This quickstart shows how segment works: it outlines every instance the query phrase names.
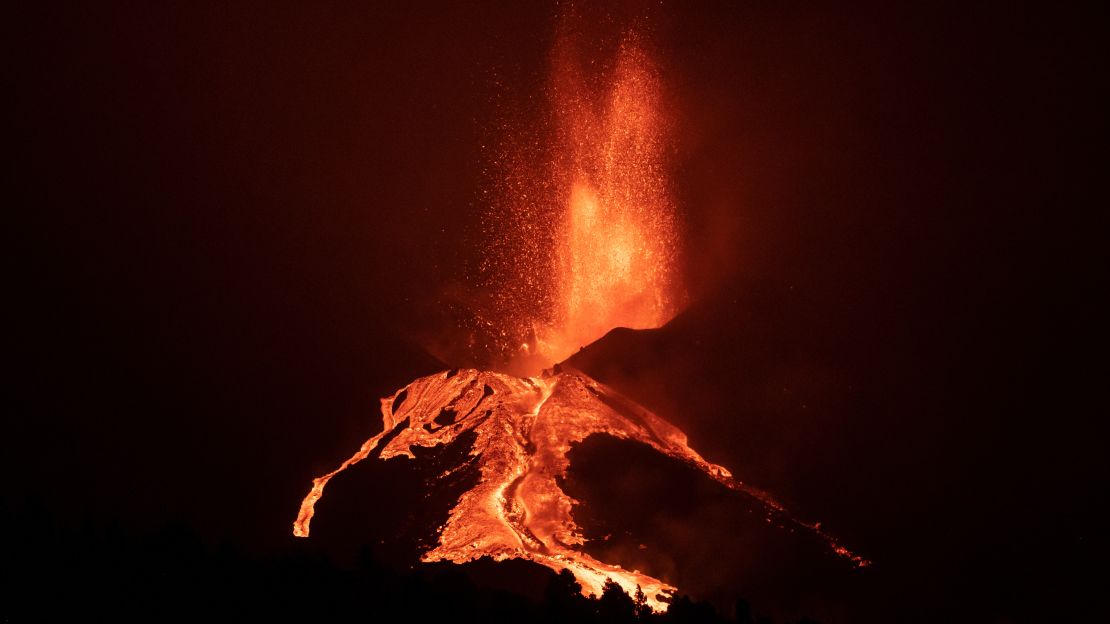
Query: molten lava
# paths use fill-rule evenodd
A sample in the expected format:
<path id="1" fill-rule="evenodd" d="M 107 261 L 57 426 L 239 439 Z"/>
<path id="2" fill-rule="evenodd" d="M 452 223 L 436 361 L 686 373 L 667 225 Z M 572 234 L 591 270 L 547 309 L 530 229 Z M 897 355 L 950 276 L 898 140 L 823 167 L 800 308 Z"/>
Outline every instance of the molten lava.
<path id="1" fill-rule="evenodd" d="M 572 156 L 559 164 L 560 178 L 570 185 L 564 226 L 557 240 L 558 267 L 556 275 L 559 309 L 545 348 L 557 362 L 619 325 L 635 329 L 659 327 L 676 312 L 674 273 L 677 238 L 673 204 L 667 185 L 664 130 L 659 105 L 660 79 L 645 54 L 630 40 L 621 47 L 614 72 L 614 79 L 599 115 L 592 104 L 577 95 L 586 91 L 568 59 L 556 65 L 557 84 L 553 92 L 562 118 L 562 137 Z"/>
<path id="2" fill-rule="evenodd" d="M 551 60 L 551 73 L 546 90 L 547 107 L 540 118 L 518 123 L 493 159 L 494 192 L 486 224 L 492 252 L 484 259 L 488 280 L 482 287 L 494 292 L 496 309 L 486 313 L 488 324 L 496 328 L 502 344 L 491 347 L 518 364 L 507 369 L 530 375 L 559 362 L 616 327 L 655 328 L 668 321 L 681 307 L 682 294 L 675 277 L 680 245 L 675 207 L 668 177 L 670 145 L 660 75 L 636 34 L 627 35 L 617 47 L 614 61 L 608 66 L 585 59 L 571 30 L 559 36 Z"/>
<path id="3" fill-rule="evenodd" d="M 686 436 L 670 423 L 578 371 L 548 372 L 533 378 L 521 378 L 502 373 L 469 369 L 443 372 L 414 381 L 381 401 L 384 429 L 335 470 L 315 480 L 294 524 L 294 534 L 307 538 L 315 506 L 329 480 L 339 472 L 367 457 L 387 434 L 396 434 L 380 451 L 381 460 L 403 455 L 414 458 L 411 448 L 447 445 L 468 431 L 477 434 L 470 452 L 480 471 L 480 481 L 460 497 L 440 531 L 438 546 L 423 555 L 423 561 L 449 561 L 460 563 L 486 556 L 499 560 L 522 557 L 556 570 L 569 569 L 583 586 L 583 593 L 600 595 L 606 579 L 613 579 L 632 596 L 641 587 L 653 609 L 662 610 L 675 588 L 658 579 L 594 559 L 579 548 L 585 542 L 571 514 L 576 501 L 562 491 L 557 481 L 567 473 L 570 446 L 598 433 L 645 443 L 658 451 L 692 465 L 715 480 L 760 502 L 770 520 L 801 526 L 824 539 L 832 551 L 863 567 L 869 563 L 846 549 L 814 525 L 795 520 L 771 497 L 734 479 L 727 469 L 708 462 L 687 445 Z M 435 418 L 445 411 L 458 415 L 451 424 L 439 425 Z"/>

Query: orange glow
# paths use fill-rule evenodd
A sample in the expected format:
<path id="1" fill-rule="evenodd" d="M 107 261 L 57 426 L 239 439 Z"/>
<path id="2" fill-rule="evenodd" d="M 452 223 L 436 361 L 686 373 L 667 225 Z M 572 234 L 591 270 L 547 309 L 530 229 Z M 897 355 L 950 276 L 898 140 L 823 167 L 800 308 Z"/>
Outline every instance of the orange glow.
<path id="1" fill-rule="evenodd" d="M 588 91 L 578 70 L 565 51 L 557 57 L 555 97 L 560 121 L 560 141 L 569 157 L 557 163 L 558 176 L 563 182 L 567 198 L 565 224 L 556 241 L 559 260 L 555 283 L 559 308 L 545 346 L 548 356 L 558 362 L 615 327 L 646 328 L 659 327 L 673 316 L 676 308 L 674 278 L 677 243 L 674 206 L 669 193 L 665 159 L 666 137 L 660 106 L 661 82 L 648 57 L 632 38 L 620 47 L 610 89 L 596 102 L 578 95 Z"/>
<path id="2" fill-rule="evenodd" d="M 661 77 L 637 35 L 625 36 L 611 63 L 595 63 L 580 52 L 574 37 L 564 34 L 555 45 L 546 95 L 548 110 L 539 130 L 520 130 L 494 159 L 496 193 L 487 218 L 493 253 L 486 263 L 498 304 L 488 321 L 519 340 L 504 349 L 515 364 L 507 368 L 515 373 L 532 374 L 561 361 L 616 327 L 655 328 L 669 321 L 680 308 L 682 297 L 676 279 L 679 250 L 678 228 L 668 173 L 669 140 Z"/>
<path id="3" fill-rule="evenodd" d="M 381 401 L 384 431 L 365 442 L 358 452 L 332 472 L 314 480 L 293 527 L 294 535 L 308 537 L 315 504 L 330 477 L 368 456 L 386 434 L 402 428 L 381 451 L 381 460 L 404 455 L 413 459 L 412 447 L 432 447 L 449 444 L 467 431 L 477 434 L 470 452 L 482 476 L 476 485 L 461 495 L 440 531 L 438 545 L 423 556 L 424 561 L 466 562 L 487 556 L 495 560 L 525 558 L 555 570 L 569 569 L 588 594 L 600 595 L 606 579 L 614 580 L 631 595 L 641 587 L 653 609 L 663 611 L 675 588 L 664 581 L 594 559 L 579 548 L 585 542 L 571 514 L 577 502 L 560 489 L 558 479 L 566 475 L 570 447 L 596 433 L 637 441 L 695 467 L 718 482 L 762 502 L 768 522 L 805 528 L 824 539 L 831 551 L 861 566 L 869 565 L 820 530 L 818 526 L 793 520 L 773 498 L 734 479 L 728 469 L 708 462 L 687 445 L 686 436 L 674 426 L 606 386 L 577 371 L 549 372 L 530 378 L 472 369 L 444 372 L 419 379 Z M 459 415 L 452 424 L 439 426 L 434 420 L 445 408 Z M 394 409 L 396 400 L 403 392 L 407 397 Z"/>

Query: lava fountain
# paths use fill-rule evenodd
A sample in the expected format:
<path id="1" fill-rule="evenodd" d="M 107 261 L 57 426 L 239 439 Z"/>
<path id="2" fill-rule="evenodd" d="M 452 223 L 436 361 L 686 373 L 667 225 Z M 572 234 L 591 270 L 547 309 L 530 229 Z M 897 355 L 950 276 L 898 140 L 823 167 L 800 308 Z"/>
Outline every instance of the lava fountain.
<path id="1" fill-rule="evenodd" d="M 315 479 L 293 525 L 294 535 L 308 537 L 315 506 L 330 478 L 378 450 L 380 458 L 415 457 L 412 448 L 448 445 L 465 433 L 475 434 L 469 457 L 481 474 L 476 485 L 461 495 L 438 534 L 438 545 L 423 555 L 423 560 L 461 563 L 488 556 L 496 560 L 519 558 L 575 574 L 585 594 L 600 594 L 607 578 L 632 594 L 640 587 L 654 610 L 663 610 L 675 588 L 662 580 L 595 559 L 582 550 L 584 539 L 571 513 L 577 503 L 558 486 L 569 465 L 567 454 L 573 445 L 596 433 L 636 441 L 692 466 L 740 494 L 754 499 L 774 524 L 803 528 L 823 539 L 832 551 L 861 567 L 869 564 L 813 524 L 794 519 L 772 497 L 733 478 L 729 470 L 704 460 L 676 427 L 610 388 L 569 367 L 553 365 L 615 327 L 650 328 L 665 324 L 679 309 L 682 297 L 675 283 L 679 234 L 667 176 L 668 144 L 659 73 L 635 33 L 624 38 L 608 68 L 590 73 L 569 30 L 559 38 L 552 55 L 543 141 L 527 131 L 510 138 L 494 160 L 499 177 L 487 224 L 490 239 L 483 267 L 496 286 L 492 319 L 500 343 L 491 347 L 512 358 L 505 371 L 469 369 L 447 371 L 418 379 L 381 401 L 383 429 L 333 471 Z"/>
<path id="2" fill-rule="evenodd" d="M 640 36 L 628 33 L 607 62 L 598 62 L 596 50 L 583 51 L 571 20 L 566 20 L 551 55 L 544 110 L 530 113 L 497 142 L 490 159 L 491 210 L 486 214 L 486 246 L 480 289 L 493 293 L 495 304 L 482 323 L 494 329 L 494 344 L 483 347 L 501 354 L 508 371 L 532 375 L 562 360 L 616 327 L 639 329 L 659 327 L 679 312 L 683 298 L 676 276 L 680 236 L 668 173 L 671 148 L 662 79 Z"/>

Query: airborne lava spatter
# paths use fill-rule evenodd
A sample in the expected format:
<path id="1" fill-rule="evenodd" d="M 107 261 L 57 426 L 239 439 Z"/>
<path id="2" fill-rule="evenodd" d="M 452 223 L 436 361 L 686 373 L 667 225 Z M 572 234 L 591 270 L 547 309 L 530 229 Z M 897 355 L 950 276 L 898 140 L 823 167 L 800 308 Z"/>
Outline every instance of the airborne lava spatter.
<path id="1" fill-rule="evenodd" d="M 670 135 L 663 104 L 663 81 L 640 37 L 633 32 L 621 39 L 611 63 L 596 63 L 583 52 L 572 27 L 564 24 L 550 59 L 551 72 L 546 89 L 546 107 L 537 119 L 517 123 L 491 160 L 494 191 L 487 227 L 491 252 L 484 259 L 484 266 L 497 306 L 486 323 L 497 328 L 499 343 L 489 348 L 514 361 L 511 371 L 531 375 L 564 359 L 617 326 L 638 329 L 659 327 L 679 312 L 683 296 L 676 280 L 680 240 L 669 174 Z"/>

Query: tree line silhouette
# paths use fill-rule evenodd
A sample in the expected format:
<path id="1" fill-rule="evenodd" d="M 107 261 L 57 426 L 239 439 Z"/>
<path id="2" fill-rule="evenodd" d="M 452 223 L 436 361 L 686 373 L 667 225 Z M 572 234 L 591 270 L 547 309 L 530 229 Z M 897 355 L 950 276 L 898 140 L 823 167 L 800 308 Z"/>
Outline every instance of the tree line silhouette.
<path id="1" fill-rule="evenodd" d="M 711 604 L 679 595 L 665 614 L 652 613 L 642 592 L 630 597 L 616 583 L 608 583 L 601 597 L 585 597 L 571 572 L 551 573 L 540 599 L 515 592 L 477 586 L 461 567 L 446 564 L 430 575 L 424 565 L 401 572 L 378 561 L 370 547 L 364 547 L 351 565 L 340 565 L 291 536 L 289 548 L 266 556 L 251 556 L 229 545 L 210 547 L 187 527 L 169 527 L 138 536 L 113 524 L 63 529 L 42 515 L 4 513 L 5 563 L 2 567 L 5 595 L 0 616 L 4 621 L 53 620 L 72 617 L 177 621 L 224 618 L 330 621 L 334 620 L 409 621 L 562 622 L 609 624 L 656 623 L 709 623 L 772 624 L 772 619 L 755 615 L 747 602 L 738 598 L 733 613 L 723 614 Z"/>

